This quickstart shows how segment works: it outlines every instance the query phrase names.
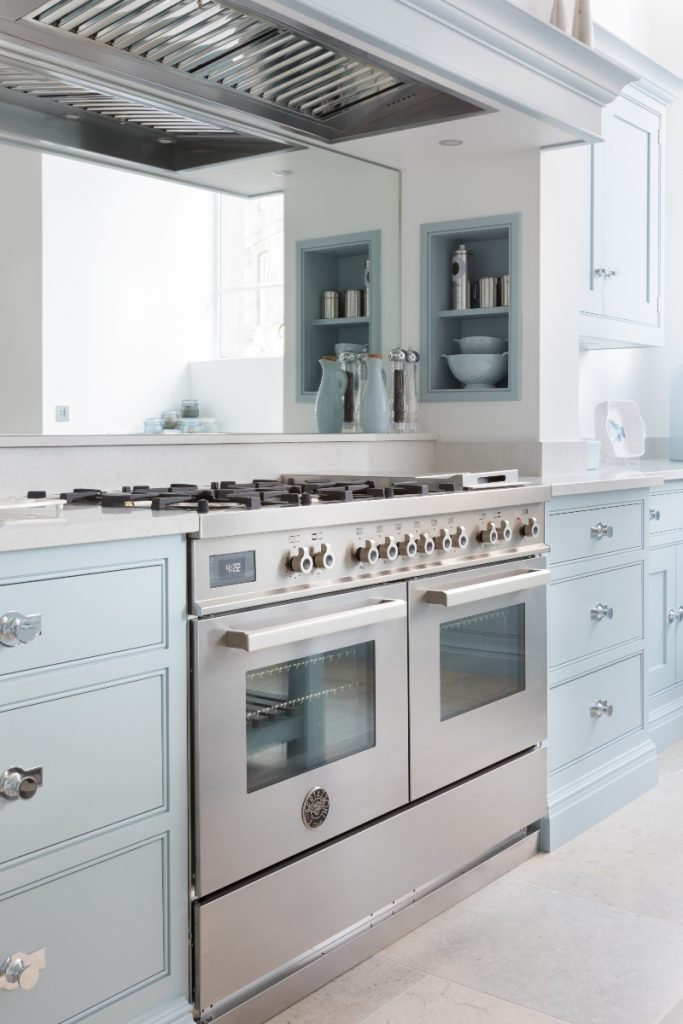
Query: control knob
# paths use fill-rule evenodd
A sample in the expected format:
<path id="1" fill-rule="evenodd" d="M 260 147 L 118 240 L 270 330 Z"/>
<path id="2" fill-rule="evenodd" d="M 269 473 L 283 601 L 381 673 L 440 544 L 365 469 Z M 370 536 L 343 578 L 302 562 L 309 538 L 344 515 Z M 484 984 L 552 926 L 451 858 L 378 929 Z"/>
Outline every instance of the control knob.
<path id="1" fill-rule="evenodd" d="M 498 528 L 499 535 L 503 541 L 508 542 L 512 539 L 512 530 L 509 521 L 503 519 L 500 524 Z"/>
<path id="2" fill-rule="evenodd" d="M 419 535 L 417 545 L 417 549 L 421 554 L 432 555 L 435 549 L 435 543 L 431 536 L 428 533 L 424 532 Z"/>
<path id="3" fill-rule="evenodd" d="M 411 558 L 415 557 L 419 548 L 419 544 L 416 544 L 412 534 L 407 533 L 399 544 L 398 547 L 399 553 L 404 556 Z"/>
<path id="4" fill-rule="evenodd" d="M 295 555 L 291 556 L 288 562 L 288 566 L 291 571 L 304 574 L 310 574 L 314 567 L 314 562 L 310 553 L 306 548 L 300 547 Z"/>
<path id="5" fill-rule="evenodd" d="M 336 561 L 334 553 L 328 544 L 322 543 L 320 550 L 314 554 L 314 563 L 316 568 L 325 570 L 329 570 L 333 568 Z"/>
<path id="6" fill-rule="evenodd" d="M 363 563 L 373 565 L 379 560 L 379 550 L 374 540 L 369 538 L 365 542 L 363 546 L 358 548 L 355 553 L 357 560 Z"/>
<path id="7" fill-rule="evenodd" d="M 439 534 L 435 539 L 436 548 L 440 551 L 448 552 L 452 549 L 453 543 L 452 537 L 450 531 L 442 528 L 439 533 Z"/>
<path id="8" fill-rule="evenodd" d="M 399 548 L 392 536 L 387 536 L 379 546 L 379 554 L 382 558 L 393 562 L 398 556 L 399 552 Z"/>
<path id="9" fill-rule="evenodd" d="M 493 521 L 489 521 L 484 529 L 480 531 L 479 536 L 480 542 L 485 543 L 496 544 L 498 541 L 498 531 L 496 525 Z"/>
<path id="10" fill-rule="evenodd" d="M 538 524 L 537 519 L 533 517 L 529 517 L 528 521 L 522 526 L 521 532 L 523 536 L 528 537 L 537 538 L 540 533 L 540 528 Z"/>
<path id="11" fill-rule="evenodd" d="M 468 546 L 469 542 L 468 534 L 463 526 L 458 526 L 455 531 L 453 538 L 454 545 L 461 550 L 465 550 Z"/>

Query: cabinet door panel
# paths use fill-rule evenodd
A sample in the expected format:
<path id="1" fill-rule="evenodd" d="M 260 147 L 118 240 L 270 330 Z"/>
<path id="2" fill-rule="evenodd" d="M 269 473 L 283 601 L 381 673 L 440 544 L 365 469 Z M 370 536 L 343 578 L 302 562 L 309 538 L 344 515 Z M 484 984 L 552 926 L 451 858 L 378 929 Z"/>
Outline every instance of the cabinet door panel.
<path id="1" fill-rule="evenodd" d="M 647 648 L 648 688 L 651 695 L 672 686 L 676 681 L 676 646 L 681 642 L 677 637 L 678 632 L 683 639 L 683 627 L 676 622 L 669 622 L 669 612 L 677 609 L 675 580 L 677 560 L 675 548 L 664 548 L 651 551 L 647 603 Z"/>
<path id="2" fill-rule="evenodd" d="M 584 172 L 581 187 L 581 196 L 582 208 L 585 212 L 585 230 L 583 240 L 582 293 L 582 312 L 600 316 L 603 314 L 604 294 L 604 281 L 598 270 L 605 265 L 605 208 L 600 198 L 605 178 L 605 142 L 585 148 L 583 156 L 584 164 Z"/>
<path id="3" fill-rule="evenodd" d="M 604 177 L 601 201 L 604 206 L 605 256 L 608 273 L 617 273 L 606 280 L 604 292 L 604 312 L 606 316 L 656 326 L 659 319 L 657 304 L 659 276 L 658 254 L 659 250 L 659 114 L 620 97 L 606 113 L 604 153 Z"/>

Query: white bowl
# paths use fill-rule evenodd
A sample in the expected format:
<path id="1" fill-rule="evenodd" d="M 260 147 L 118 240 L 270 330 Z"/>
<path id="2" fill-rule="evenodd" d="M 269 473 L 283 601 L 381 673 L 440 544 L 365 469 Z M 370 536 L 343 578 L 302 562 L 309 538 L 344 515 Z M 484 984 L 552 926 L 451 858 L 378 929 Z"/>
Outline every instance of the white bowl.
<path id="1" fill-rule="evenodd" d="M 501 354 L 467 354 L 443 355 L 453 376 L 464 385 L 465 389 L 472 390 L 482 390 L 491 388 L 505 378 L 508 368 L 508 357 L 506 352 Z"/>
<path id="2" fill-rule="evenodd" d="M 490 336 L 469 336 L 454 340 L 462 354 L 502 354 L 506 352 L 508 348 L 508 340 Z"/>

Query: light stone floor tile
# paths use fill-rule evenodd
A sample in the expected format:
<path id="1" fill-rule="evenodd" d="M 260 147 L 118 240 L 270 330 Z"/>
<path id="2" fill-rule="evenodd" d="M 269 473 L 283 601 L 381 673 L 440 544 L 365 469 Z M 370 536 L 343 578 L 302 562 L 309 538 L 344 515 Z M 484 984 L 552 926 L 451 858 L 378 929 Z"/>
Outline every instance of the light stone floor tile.
<path id="1" fill-rule="evenodd" d="M 575 1024 L 656 1024 L 683 995 L 683 927 L 620 910 L 607 905 L 504 877 L 392 945 L 380 954 L 403 964 Z"/>
<path id="2" fill-rule="evenodd" d="M 680 1001 L 663 1019 L 661 1024 L 683 1024 L 683 1001 Z"/>
<path id="3" fill-rule="evenodd" d="M 403 993 L 424 978 L 424 973 L 391 961 L 373 957 L 349 971 L 270 1020 L 267 1024 L 358 1024 L 383 1005 Z"/>
<path id="4" fill-rule="evenodd" d="M 436 977 L 428 976 L 409 990 L 371 1015 L 364 1024 L 558 1024 L 557 1018 L 544 1015 L 528 1008 L 511 1003 Z"/>

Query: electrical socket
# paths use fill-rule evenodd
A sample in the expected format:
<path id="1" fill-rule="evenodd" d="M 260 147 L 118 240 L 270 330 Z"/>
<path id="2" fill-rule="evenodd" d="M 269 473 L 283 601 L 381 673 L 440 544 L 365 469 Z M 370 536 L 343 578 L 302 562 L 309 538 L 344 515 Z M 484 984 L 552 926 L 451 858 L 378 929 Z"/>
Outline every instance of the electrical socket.
<path id="1" fill-rule="evenodd" d="M 57 405 L 55 409 L 55 418 L 56 422 L 69 422 L 69 417 L 70 409 L 68 405 Z"/>

